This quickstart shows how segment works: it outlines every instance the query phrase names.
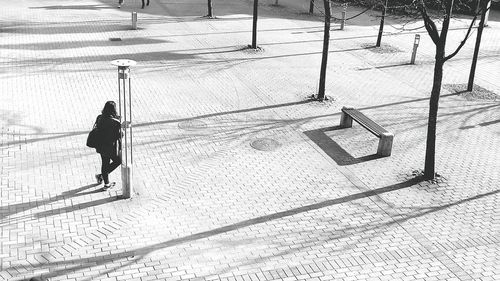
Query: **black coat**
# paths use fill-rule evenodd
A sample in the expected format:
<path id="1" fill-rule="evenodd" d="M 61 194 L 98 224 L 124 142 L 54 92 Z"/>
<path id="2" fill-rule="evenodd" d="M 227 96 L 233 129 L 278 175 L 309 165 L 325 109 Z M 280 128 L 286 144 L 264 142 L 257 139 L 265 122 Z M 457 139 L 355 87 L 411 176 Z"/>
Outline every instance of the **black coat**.
<path id="1" fill-rule="evenodd" d="M 120 142 L 121 136 L 121 127 L 119 119 L 108 116 L 99 115 L 97 118 L 97 127 L 99 132 L 100 140 L 99 145 L 96 149 L 97 152 L 108 156 L 114 156 L 118 155 L 118 150 Z"/>

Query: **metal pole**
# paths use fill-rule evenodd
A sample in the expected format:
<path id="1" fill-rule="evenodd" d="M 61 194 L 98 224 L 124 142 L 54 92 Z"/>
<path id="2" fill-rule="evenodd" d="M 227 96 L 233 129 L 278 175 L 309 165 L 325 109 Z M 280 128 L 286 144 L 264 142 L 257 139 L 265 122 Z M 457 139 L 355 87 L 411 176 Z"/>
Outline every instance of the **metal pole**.
<path id="1" fill-rule="evenodd" d="M 123 111 L 124 109 L 122 119 L 125 123 L 126 124 L 127 117 L 126 104 L 127 104 L 126 99 L 126 81 L 125 76 L 124 76 L 122 82 L 123 80 L 123 90 L 124 88 L 123 95 Z M 124 139 L 125 145 L 124 143 L 125 152 L 125 156 L 124 163 L 126 167 L 128 163 L 127 146 L 127 130 L 125 126 L 124 131 Z M 124 75 L 125 75 L 126 75 L 125 68 L 124 71 Z"/>
<path id="2" fill-rule="evenodd" d="M 120 68 L 118 68 L 118 85 L 119 101 L 119 115 L 122 116 L 122 114 L 121 109 L 122 111 L 121 104 L 121 89 L 120 72 Z"/>
<path id="3" fill-rule="evenodd" d="M 127 123 L 127 97 L 126 90 L 127 70 L 129 69 L 124 69 L 123 84 L 123 101 L 124 99 L 123 106 L 123 115 L 122 120 L 125 125 L 123 129 L 124 131 L 124 144 L 123 149 L 124 153 L 124 157 L 121 168 L 122 174 L 122 185 L 123 197 L 127 198 L 131 198 L 130 168 L 128 160 L 129 151 L 128 150 L 128 144 L 129 146 L 128 140 L 129 134 L 128 134 L 126 125 Z"/>
<path id="4" fill-rule="evenodd" d="M 119 93 L 120 121 L 123 125 L 123 136 L 122 138 L 123 142 L 120 151 L 120 155 L 122 158 L 121 174 L 122 172 L 122 198 L 130 198 L 132 193 L 132 161 L 133 157 L 132 142 L 132 134 L 131 121 L 132 117 L 131 82 L 130 69 L 129 67 L 136 64 L 136 62 L 128 59 L 114 60 L 111 64 L 118 66 L 118 87 Z M 127 102 L 127 95 L 128 97 L 128 105 Z M 128 113 L 127 110 L 127 105 L 128 107 Z"/>
<path id="5" fill-rule="evenodd" d="M 130 114 L 129 118 L 129 122 L 130 126 L 129 125 L 130 135 L 130 165 L 133 165 L 133 152 L 132 154 L 133 145 L 132 136 L 133 138 L 132 129 L 132 108 L 131 89 L 131 79 L 129 75 L 129 114 Z"/>

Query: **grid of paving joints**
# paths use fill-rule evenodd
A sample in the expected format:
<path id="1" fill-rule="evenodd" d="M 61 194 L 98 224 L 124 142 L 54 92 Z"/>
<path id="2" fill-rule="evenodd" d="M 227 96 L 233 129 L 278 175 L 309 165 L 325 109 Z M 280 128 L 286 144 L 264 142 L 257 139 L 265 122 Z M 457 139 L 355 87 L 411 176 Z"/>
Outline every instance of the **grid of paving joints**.
<path id="1" fill-rule="evenodd" d="M 420 168 L 418 136 L 425 116 L 421 111 L 425 100 L 398 107 L 382 107 L 387 102 L 403 102 L 409 98 L 393 95 L 386 89 L 395 87 L 412 98 L 425 97 L 424 84 L 412 79 L 380 86 L 398 76 L 379 69 L 368 75 L 380 84 L 366 79 L 361 86 L 348 83 L 341 89 L 337 80 L 328 84 L 338 99 L 328 106 L 300 102 L 313 88 L 299 82 L 316 75 L 317 67 L 276 76 L 276 70 L 292 62 L 279 55 L 280 51 L 298 54 L 292 44 L 280 49 L 270 43 L 262 53 L 228 53 L 200 54 L 211 48 L 227 51 L 227 37 L 201 35 L 227 29 L 226 22 L 211 22 L 208 28 L 202 22 L 177 17 L 183 13 L 181 6 L 167 5 L 162 11 L 178 16 L 162 23 L 162 17 L 147 19 L 148 26 L 139 31 L 140 37 L 178 33 L 196 34 L 197 40 L 186 38 L 120 46 L 104 50 L 90 48 L 71 35 L 78 58 L 72 58 L 67 53 L 47 52 L 43 65 L 68 59 L 66 64 L 30 70 L 23 80 L 1 76 L 24 98 L 45 105 L 44 97 L 68 106 L 77 99 L 86 105 L 79 114 L 90 116 L 89 121 L 58 117 L 49 107 L 19 106 L 16 100 L 7 101 L 17 109 L 19 125 L 32 122 L 39 125 L 27 128 L 2 123 L 2 168 L 2 229 L 2 250 L 13 254 L 2 257 L 2 277 L 18 281 L 40 273 L 54 280 L 142 280 L 219 279 L 230 280 L 323 279 L 494 280 L 498 277 L 497 254 L 484 248 L 494 249 L 499 244 L 494 233 L 499 219 L 493 215 L 499 199 L 494 184 L 498 178 L 498 165 L 480 148 L 473 148 L 475 137 L 494 149 L 490 153 L 496 155 L 495 127 L 479 127 L 467 135 L 445 131 L 439 148 L 452 147 L 445 152 L 450 165 L 441 165 L 448 185 L 398 185 L 408 179 L 397 175 Z M 145 67 L 136 71 L 138 111 L 150 114 L 138 116 L 137 145 L 138 196 L 132 200 L 116 200 L 121 187 L 103 194 L 89 185 L 89 168 L 98 164 L 92 153 L 81 147 L 95 108 L 100 106 L 103 98 L 113 98 L 114 85 L 114 73 L 105 66 L 115 54 L 136 54 Z M 388 125 L 402 137 L 391 158 L 337 163 L 302 132 L 334 126 L 338 123 L 338 110 L 347 100 L 361 106 L 382 105 L 368 110 L 370 115 Z M 369 155 L 377 143 L 361 128 L 325 133 L 354 157 Z M 455 130 L 462 122 L 490 121 L 499 115 L 489 111 L 466 118 L 453 118 L 453 103 L 481 110 L 481 105 L 445 98 L 444 125 Z M 385 61 L 387 57 L 358 53 L 341 55 L 344 65 L 333 64 L 333 72 L 346 81 L 356 81 L 352 77 L 367 56 Z M 309 24 L 288 19 L 274 20 L 267 17 L 263 29 L 274 30 L 261 37 L 263 43 L 287 37 L 271 28 L 285 23 L 298 27 Z M 490 172 L 465 177 L 468 166 L 451 150 L 472 152 L 468 160 L 485 159 L 484 164 L 476 167 Z M 87 21 L 90 30 L 107 32 L 101 40 L 118 36 L 133 44 L 133 35 L 126 30 L 116 31 L 98 22 Z M 274 151 L 252 150 L 251 140 L 273 138 L 282 145 Z M 106 10 L 118 26 L 129 16 L 89 1 L 83 6 Z M 472 227 L 464 227 L 461 240 L 449 232 L 454 229 L 444 217 L 448 215 L 459 225 L 478 220 Z M 26 94 L 52 82 L 54 96 Z M 86 28 L 77 24 L 58 29 L 78 34 Z M 176 61 L 163 56 L 160 48 L 178 50 L 169 54 L 185 59 Z M 50 4 L 26 0 L 22 3 L 50 10 Z M 425 77 L 425 66 L 405 69 Z M 488 225 L 494 226 L 481 235 L 473 227 Z M 57 68 L 77 71 L 74 75 L 57 73 Z M 349 87 L 359 90 L 371 89 L 350 97 Z M 431 233 L 436 221 L 439 226 L 442 235 Z M 337 46 L 343 51 L 360 40 Z M 235 37 L 235 46 L 244 46 L 242 37 Z M 198 52 L 179 54 L 180 47 Z M 315 55 L 297 56 L 296 66 L 303 63 L 302 58 Z M 232 22 L 237 30 L 245 27 L 244 23 Z M 317 43 L 304 44 L 313 53 Z M 167 75 L 162 71 L 181 64 Z M 416 121 L 416 129 L 403 121 Z M 71 11 L 57 10 L 54 17 Z M 400 122 L 386 113 L 395 113 Z M 471 265 L 471 257 L 481 261 Z M 24 230 L 35 233 L 32 238 Z M 423 210 L 415 209 L 421 203 Z"/>

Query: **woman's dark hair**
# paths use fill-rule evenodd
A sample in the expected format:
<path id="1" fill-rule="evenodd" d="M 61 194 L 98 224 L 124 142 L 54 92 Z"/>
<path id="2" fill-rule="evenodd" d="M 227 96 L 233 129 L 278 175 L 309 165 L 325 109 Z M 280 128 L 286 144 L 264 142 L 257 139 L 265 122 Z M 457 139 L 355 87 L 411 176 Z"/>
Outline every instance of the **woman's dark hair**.
<path id="1" fill-rule="evenodd" d="M 115 118 L 117 117 L 116 104 L 114 101 L 107 101 L 102 111 L 102 113 L 104 116 L 115 117 Z"/>

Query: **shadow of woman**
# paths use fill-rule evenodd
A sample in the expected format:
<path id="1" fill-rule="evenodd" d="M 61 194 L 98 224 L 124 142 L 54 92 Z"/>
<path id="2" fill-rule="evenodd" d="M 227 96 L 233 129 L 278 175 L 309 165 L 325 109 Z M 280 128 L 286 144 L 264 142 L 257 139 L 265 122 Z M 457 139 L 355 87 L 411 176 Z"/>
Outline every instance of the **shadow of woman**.
<path id="1" fill-rule="evenodd" d="M 75 197 L 83 196 L 103 191 L 102 188 L 95 190 L 83 192 L 84 191 L 97 186 L 100 184 L 94 183 L 92 184 L 86 185 L 76 189 L 71 190 L 64 192 L 59 195 L 45 199 L 40 200 L 21 203 L 14 204 L 5 206 L 0 206 L 0 224 L 8 223 L 12 222 L 8 218 L 16 214 L 45 205 L 53 203 L 62 200 Z M 39 217 L 38 214 L 35 216 Z"/>

